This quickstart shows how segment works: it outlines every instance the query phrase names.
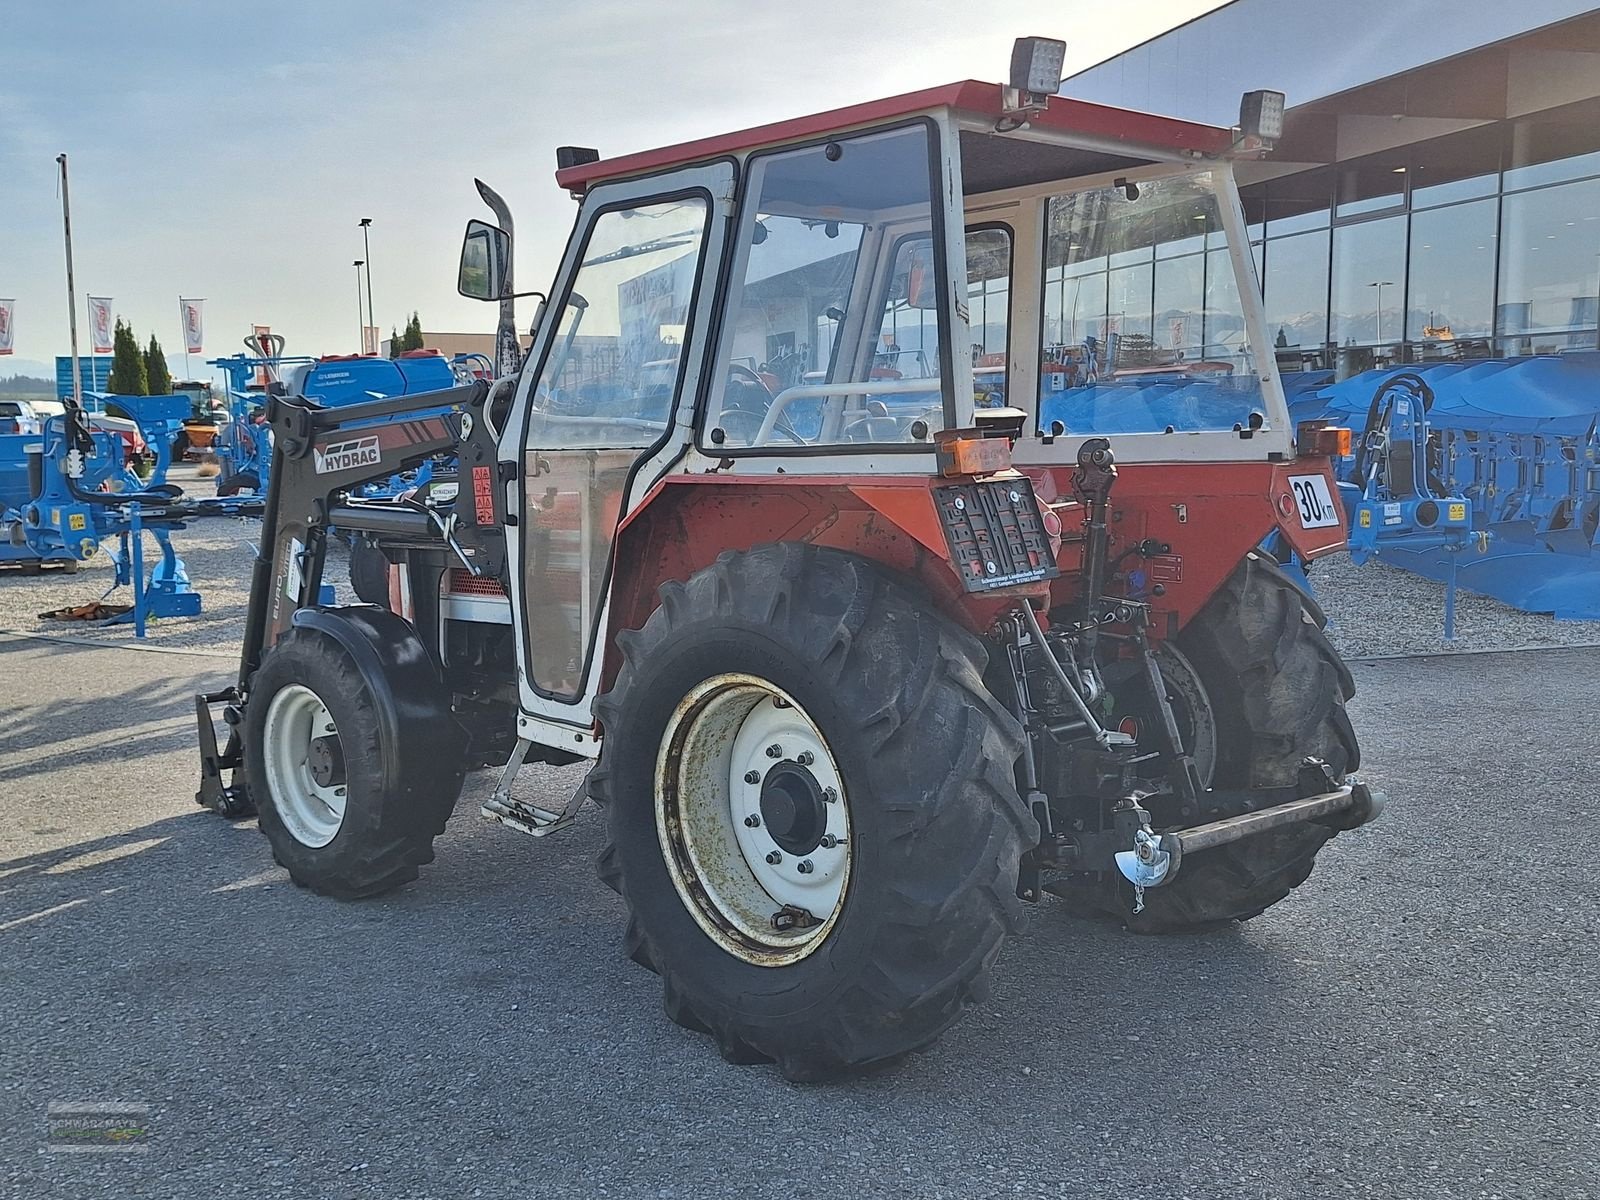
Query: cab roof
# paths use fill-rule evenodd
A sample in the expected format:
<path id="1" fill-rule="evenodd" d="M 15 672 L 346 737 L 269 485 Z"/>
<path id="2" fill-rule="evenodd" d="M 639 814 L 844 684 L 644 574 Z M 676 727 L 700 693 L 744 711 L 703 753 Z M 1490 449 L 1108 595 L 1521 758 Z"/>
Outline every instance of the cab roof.
<path id="1" fill-rule="evenodd" d="M 955 114 L 992 124 L 1004 115 L 1003 90 L 1000 84 L 967 80 L 660 148 L 558 169 L 557 184 L 575 194 L 606 181 L 646 174 L 787 143 L 946 108 Z M 1129 158 L 1139 158 L 1141 150 L 1179 154 L 1192 153 L 1210 157 L 1224 155 L 1234 143 L 1231 130 L 1053 95 L 1044 110 L 1029 118 L 1031 128 L 1078 134 L 1107 146 L 1125 147 Z"/>

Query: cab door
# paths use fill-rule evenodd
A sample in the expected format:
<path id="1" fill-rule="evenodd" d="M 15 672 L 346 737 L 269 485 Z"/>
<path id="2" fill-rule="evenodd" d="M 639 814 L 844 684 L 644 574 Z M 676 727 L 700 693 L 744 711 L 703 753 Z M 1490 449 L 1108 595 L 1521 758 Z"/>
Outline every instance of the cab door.
<path id="1" fill-rule="evenodd" d="M 559 744 L 585 752 L 604 655 L 598 643 L 606 626 L 618 525 L 687 447 L 733 195 L 736 166 L 730 161 L 594 188 L 585 198 L 549 306 L 518 387 L 517 404 L 500 442 L 500 461 L 518 465 L 507 511 L 516 515 L 519 528 L 507 532 L 512 569 L 521 583 L 512 596 L 519 629 L 520 734 L 548 742 L 558 727 L 568 729 Z"/>

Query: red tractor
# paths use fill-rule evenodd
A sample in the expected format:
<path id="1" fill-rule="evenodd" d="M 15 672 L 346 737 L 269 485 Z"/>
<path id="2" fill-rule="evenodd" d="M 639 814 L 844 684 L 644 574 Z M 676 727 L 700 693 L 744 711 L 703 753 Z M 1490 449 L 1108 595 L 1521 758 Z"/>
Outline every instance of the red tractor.
<path id="1" fill-rule="evenodd" d="M 472 766 L 503 768 L 484 814 L 535 836 L 561 829 L 592 798 L 609 826 L 599 872 L 627 903 L 626 953 L 661 977 L 667 1014 L 739 1061 L 775 1061 L 791 1079 L 823 1077 L 927 1046 L 985 994 L 1001 946 L 1043 891 L 1147 933 L 1253 918 L 1303 882 L 1327 839 L 1375 817 L 1382 800 L 1349 775 L 1360 757 L 1345 705 L 1354 688 L 1315 605 L 1255 546 L 1276 529 L 1306 559 L 1345 544 L 1328 457 L 1348 434 L 1288 424 L 1230 161 L 1269 142 L 1282 97 L 1253 92 L 1234 131 L 1058 98 L 1059 43 L 1024 39 L 1011 86 L 965 82 L 617 159 L 563 147 L 556 180 L 579 200 L 576 226 L 519 373 L 494 384 L 331 409 L 280 397 L 268 409 L 278 449 L 237 686 L 200 699 L 203 803 L 228 814 L 255 811 L 277 859 L 300 885 L 345 899 L 377 895 L 418 876 Z M 390 605 L 328 608 L 317 603 L 329 527 L 367 536 L 390 563 Z M 356 487 L 445 451 L 459 455 L 458 486 L 416 500 L 362 502 Z M 463 248 L 461 291 L 506 300 L 510 235 L 473 221 Z M 515 794 L 528 762 L 594 765 L 572 801 L 551 810 Z M 210 712 L 220 704 L 230 732 L 219 749 Z"/>

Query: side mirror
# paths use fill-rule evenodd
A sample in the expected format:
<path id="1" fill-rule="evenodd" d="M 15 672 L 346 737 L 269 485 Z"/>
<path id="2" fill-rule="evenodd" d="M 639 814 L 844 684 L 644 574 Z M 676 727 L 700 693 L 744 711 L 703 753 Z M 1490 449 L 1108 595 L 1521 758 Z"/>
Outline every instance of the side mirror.
<path id="1" fill-rule="evenodd" d="M 511 237 L 503 230 L 479 220 L 470 220 L 467 225 L 463 241 L 458 276 L 458 292 L 465 297 L 494 302 L 503 298 L 511 251 Z"/>

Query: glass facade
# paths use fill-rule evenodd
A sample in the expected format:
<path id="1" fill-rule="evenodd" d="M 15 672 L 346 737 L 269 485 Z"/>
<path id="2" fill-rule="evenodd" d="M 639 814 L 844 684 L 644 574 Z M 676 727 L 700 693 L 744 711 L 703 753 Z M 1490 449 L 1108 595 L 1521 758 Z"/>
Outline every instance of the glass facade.
<path id="1" fill-rule="evenodd" d="M 1600 347 L 1600 132 L 1593 122 L 1543 120 L 1505 123 L 1355 161 L 1306 171 L 1243 189 L 1247 216 L 1264 224 L 1264 245 L 1258 249 L 1268 327 L 1283 370 L 1327 368 L 1347 371 L 1402 362 L 1547 353 Z"/>

